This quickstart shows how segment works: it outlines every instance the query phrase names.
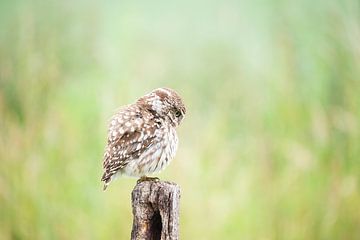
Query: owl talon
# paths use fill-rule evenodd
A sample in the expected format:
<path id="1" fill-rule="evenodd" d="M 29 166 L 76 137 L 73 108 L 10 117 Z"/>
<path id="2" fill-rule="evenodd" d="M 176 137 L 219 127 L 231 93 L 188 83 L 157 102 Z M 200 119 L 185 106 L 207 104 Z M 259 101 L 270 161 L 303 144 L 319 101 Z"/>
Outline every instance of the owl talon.
<path id="1" fill-rule="evenodd" d="M 161 180 L 157 177 L 152 177 L 142 176 L 141 178 L 137 180 L 137 184 L 138 184 L 145 181 L 156 181 L 156 182 Z"/>

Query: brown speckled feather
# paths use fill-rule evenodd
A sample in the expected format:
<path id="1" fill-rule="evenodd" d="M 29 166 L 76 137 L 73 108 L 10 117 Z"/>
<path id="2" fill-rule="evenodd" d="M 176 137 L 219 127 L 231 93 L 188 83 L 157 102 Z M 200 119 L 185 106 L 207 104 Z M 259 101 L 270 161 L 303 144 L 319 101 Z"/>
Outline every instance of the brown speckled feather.
<path id="1" fill-rule="evenodd" d="M 108 136 L 108 144 L 104 156 L 103 166 L 105 171 L 102 177 L 102 181 L 108 182 L 113 174 L 117 172 L 120 169 L 126 166 L 128 162 L 135 158 L 139 157 L 142 153 L 154 143 L 155 135 L 155 130 L 160 126 L 152 122 L 153 117 L 150 113 L 142 111 L 136 106 L 131 106 L 122 110 L 113 116 L 110 124 Z M 143 129 L 147 129 L 144 133 Z"/>

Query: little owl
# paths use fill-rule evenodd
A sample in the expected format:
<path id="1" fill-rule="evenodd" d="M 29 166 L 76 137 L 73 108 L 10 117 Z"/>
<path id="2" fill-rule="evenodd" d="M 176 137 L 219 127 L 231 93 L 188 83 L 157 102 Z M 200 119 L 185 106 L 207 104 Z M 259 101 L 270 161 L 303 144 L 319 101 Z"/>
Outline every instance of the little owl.
<path id="1" fill-rule="evenodd" d="M 146 175 L 158 172 L 164 169 L 174 157 L 178 146 L 178 137 L 175 129 L 181 122 L 186 112 L 185 107 L 180 97 L 174 90 L 167 88 L 159 88 L 140 98 L 133 104 L 126 106 L 121 109 L 112 117 L 108 133 L 108 139 L 103 161 L 104 172 L 101 179 L 104 183 L 104 191 L 112 180 L 120 175 L 124 175 L 136 177 L 141 177 L 141 179 L 147 179 Z"/>

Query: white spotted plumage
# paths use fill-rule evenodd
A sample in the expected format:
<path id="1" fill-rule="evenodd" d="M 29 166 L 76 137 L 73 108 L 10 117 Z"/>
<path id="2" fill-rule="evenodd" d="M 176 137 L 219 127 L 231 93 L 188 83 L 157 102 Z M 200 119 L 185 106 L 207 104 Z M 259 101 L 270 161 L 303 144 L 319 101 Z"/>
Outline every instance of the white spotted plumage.
<path id="1" fill-rule="evenodd" d="M 178 140 L 175 128 L 180 124 L 186 112 L 185 106 L 178 94 L 174 91 L 167 88 L 159 88 L 144 96 L 137 100 L 136 103 L 126 106 L 119 110 L 112 118 L 110 122 L 108 137 L 108 143 L 105 151 L 103 163 L 104 173 L 101 180 L 104 182 L 104 190 L 115 177 L 119 175 L 123 175 L 139 177 L 158 172 L 164 169 L 174 157 L 178 146 Z"/>

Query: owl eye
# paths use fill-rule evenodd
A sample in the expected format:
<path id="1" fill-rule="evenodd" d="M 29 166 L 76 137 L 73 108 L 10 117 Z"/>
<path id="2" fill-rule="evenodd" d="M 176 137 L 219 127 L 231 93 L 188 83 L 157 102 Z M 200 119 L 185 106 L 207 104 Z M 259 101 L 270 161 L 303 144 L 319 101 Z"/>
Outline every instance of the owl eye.
<path id="1" fill-rule="evenodd" d="M 175 113 L 175 115 L 178 119 L 182 114 L 181 112 L 177 110 Z"/>

